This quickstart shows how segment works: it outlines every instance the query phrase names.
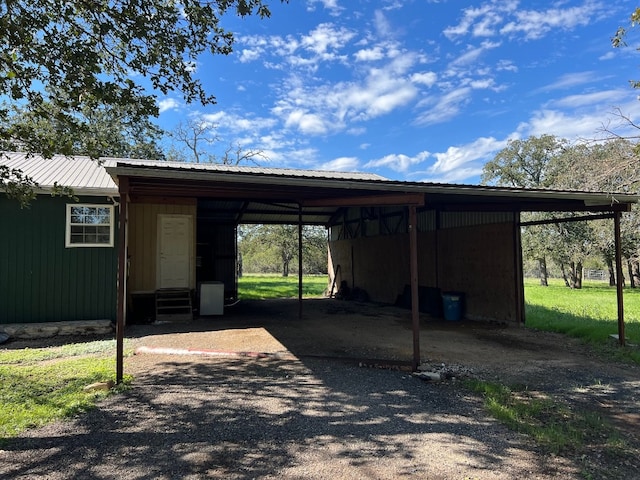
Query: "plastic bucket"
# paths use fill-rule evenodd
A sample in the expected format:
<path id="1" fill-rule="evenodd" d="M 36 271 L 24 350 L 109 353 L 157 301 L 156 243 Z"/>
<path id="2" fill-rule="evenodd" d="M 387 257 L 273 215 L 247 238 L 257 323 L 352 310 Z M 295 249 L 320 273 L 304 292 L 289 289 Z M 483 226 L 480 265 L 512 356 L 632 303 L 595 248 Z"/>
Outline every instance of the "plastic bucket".
<path id="1" fill-rule="evenodd" d="M 464 294 L 457 292 L 442 292 L 443 307 L 443 311 L 444 319 L 450 321 L 458 321 L 462 319 L 463 304 L 464 298 Z"/>

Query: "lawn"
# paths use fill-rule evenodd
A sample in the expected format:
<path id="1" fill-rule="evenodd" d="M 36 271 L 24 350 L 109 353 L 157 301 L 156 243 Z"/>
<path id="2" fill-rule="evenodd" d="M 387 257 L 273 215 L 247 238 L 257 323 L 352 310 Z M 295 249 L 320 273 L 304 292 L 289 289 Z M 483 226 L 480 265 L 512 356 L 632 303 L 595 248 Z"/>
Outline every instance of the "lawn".
<path id="1" fill-rule="evenodd" d="M 557 332 L 579 338 L 592 345 L 606 347 L 615 344 L 610 335 L 618 333 L 616 288 L 609 286 L 606 282 L 590 281 L 584 283 L 582 289 L 568 289 L 561 280 L 552 280 L 547 288 L 540 286 L 537 279 L 525 279 L 526 326 L 541 330 Z M 625 313 L 625 337 L 630 344 L 640 343 L 640 289 L 625 288 L 623 294 Z M 615 352 L 640 364 L 640 351 L 632 347 L 623 351 Z"/>
<path id="2" fill-rule="evenodd" d="M 298 276 L 294 274 L 287 277 L 277 274 L 246 274 L 238 279 L 238 295 L 240 299 L 258 299 L 281 298 L 298 298 Z M 328 287 L 328 275 L 303 275 L 303 297 L 318 297 L 323 296 Z"/>
<path id="3" fill-rule="evenodd" d="M 115 380 L 115 340 L 71 344 L 59 347 L 39 348 L 28 348 L 16 350 L 0 350 L 0 447 L 3 440 L 19 434 L 26 429 L 46 424 L 54 420 L 71 416 L 92 408 L 100 398 L 108 394 L 105 390 L 84 392 L 84 387 L 93 383 L 111 381 Z"/>

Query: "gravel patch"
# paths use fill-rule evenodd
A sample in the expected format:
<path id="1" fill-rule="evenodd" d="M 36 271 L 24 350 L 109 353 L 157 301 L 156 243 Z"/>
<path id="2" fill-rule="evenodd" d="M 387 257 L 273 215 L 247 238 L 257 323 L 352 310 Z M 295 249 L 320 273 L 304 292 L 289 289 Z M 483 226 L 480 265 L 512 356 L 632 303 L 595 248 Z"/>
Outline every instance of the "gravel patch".
<path id="1" fill-rule="evenodd" d="M 269 358 L 180 358 L 164 356 L 142 356 L 129 359 L 127 367 L 138 374 L 133 388 L 122 395 L 111 396 L 96 409 L 71 421 L 60 422 L 29 432 L 10 442 L 0 454 L 0 476 L 13 479 L 44 478 L 53 480 L 75 478 L 166 479 L 249 479 L 254 478 L 277 479 L 382 479 L 413 478 L 448 479 L 579 478 L 577 468 L 565 459 L 540 454 L 528 438 L 510 431 L 484 414 L 478 398 L 450 383 L 430 384 L 398 370 L 363 368 L 348 362 L 324 359 L 280 360 Z"/>

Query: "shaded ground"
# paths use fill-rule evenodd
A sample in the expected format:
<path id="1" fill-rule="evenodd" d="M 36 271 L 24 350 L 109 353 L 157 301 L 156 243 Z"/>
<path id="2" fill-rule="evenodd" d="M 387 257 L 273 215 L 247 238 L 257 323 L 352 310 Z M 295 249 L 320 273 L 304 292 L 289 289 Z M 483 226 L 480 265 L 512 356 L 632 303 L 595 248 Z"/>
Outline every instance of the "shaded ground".
<path id="1" fill-rule="evenodd" d="M 529 438 L 509 431 L 486 414 L 479 399 L 455 383 L 429 384 L 400 369 L 363 368 L 359 366 L 409 365 L 412 354 L 410 315 L 406 310 L 322 299 L 305 301 L 303 320 L 298 319 L 298 303 L 290 301 L 247 302 L 228 309 L 224 317 L 204 319 L 186 324 L 134 325 L 126 330 L 139 348 L 205 351 L 212 356 L 139 354 L 126 359 L 125 373 L 135 375 L 134 388 L 122 395 L 111 397 L 97 409 L 74 420 L 31 431 L 8 444 L 0 454 L 0 478 L 223 478 L 236 479 L 263 478 L 301 479 L 369 478 L 500 479 L 523 478 L 640 478 L 638 456 L 611 457 L 606 452 L 594 451 L 586 458 L 565 458 L 540 452 Z M 559 335 L 467 322 L 443 322 L 424 319 L 421 334 L 422 359 L 427 361 L 468 366 L 480 378 L 527 385 L 530 391 L 546 392 L 576 408 L 600 412 L 615 421 L 630 450 L 638 452 L 638 396 L 640 381 L 637 367 L 603 361 L 575 341 Z"/>

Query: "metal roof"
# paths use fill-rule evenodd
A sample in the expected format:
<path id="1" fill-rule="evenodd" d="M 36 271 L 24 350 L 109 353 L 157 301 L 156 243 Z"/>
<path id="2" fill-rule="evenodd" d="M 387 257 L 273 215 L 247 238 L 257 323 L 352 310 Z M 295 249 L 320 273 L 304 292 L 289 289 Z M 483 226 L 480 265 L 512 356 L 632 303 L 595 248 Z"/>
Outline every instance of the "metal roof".
<path id="1" fill-rule="evenodd" d="M 52 188 L 55 183 L 62 186 L 71 187 L 76 194 L 91 195 L 102 195 L 113 196 L 118 194 L 118 187 L 101 163 L 86 156 L 74 156 L 54 155 L 50 160 L 34 154 L 7 152 L 0 152 L 0 165 L 4 165 L 12 169 L 18 169 L 38 183 L 40 189 L 46 191 Z"/>
<path id="2" fill-rule="evenodd" d="M 432 202 L 445 195 L 448 202 L 468 202 L 470 198 L 481 199 L 507 199 L 516 203 L 528 200 L 533 202 L 554 200 L 563 201 L 579 201 L 587 206 L 605 206 L 617 203 L 634 203 L 638 201 L 638 196 L 625 193 L 612 193 L 585 191 L 542 189 L 532 189 L 505 187 L 436 183 L 399 181 L 389 180 L 377 175 L 359 173 L 333 172 L 253 167 L 239 167 L 211 164 L 196 164 L 176 162 L 148 161 L 109 158 L 104 160 L 105 167 L 115 178 L 119 175 L 135 177 L 141 179 L 153 179 L 177 185 L 184 181 L 214 183 L 218 185 L 233 184 L 237 189 L 242 185 L 255 190 L 275 190 L 278 186 L 287 187 L 281 193 L 286 196 L 297 189 L 314 189 L 336 194 L 354 190 L 366 191 L 372 194 L 397 193 L 414 194 L 426 194 Z M 308 191 L 301 195 L 297 190 L 297 196 L 306 198 L 317 196 Z"/>
<path id="3" fill-rule="evenodd" d="M 124 159 L 109 157 L 101 158 L 107 168 L 116 168 L 120 166 L 148 168 L 167 171 L 198 172 L 209 172 L 221 174 L 245 174 L 282 177 L 335 179 L 346 180 L 386 180 L 385 177 L 369 173 L 295 169 L 277 168 L 257 166 L 242 166 L 208 163 L 198 163 L 133 159 Z"/>
<path id="4" fill-rule="evenodd" d="M 508 212 L 537 211 L 576 211 L 607 212 L 617 210 L 626 211 L 629 205 L 638 201 L 639 196 L 622 193 L 587 192 L 397 181 L 366 173 L 338 172 L 156 161 L 132 159 L 102 158 L 97 162 L 85 156 L 68 157 L 56 156 L 50 159 L 19 153 L 5 153 L 0 159 L 0 164 L 19 169 L 39 183 L 42 188 L 50 188 L 55 183 L 71 187 L 79 194 L 96 194 L 117 195 L 117 184 L 120 177 L 127 177 L 129 181 L 128 193 L 134 199 L 144 197 L 183 197 L 198 198 L 203 214 L 217 220 L 244 223 L 297 223 L 301 215 L 305 223 L 327 224 L 340 208 L 353 207 L 369 207 L 414 204 L 443 211 L 485 211 Z"/>
<path id="5" fill-rule="evenodd" d="M 210 216 L 233 218 L 240 223 L 297 223 L 301 215 L 304 223 L 328 224 L 340 209 L 350 207 L 370 207 L 413 204 L 443 211 L 487 212 L 560 211 L 606 212 L 629 210 L 629 205 L 638 201 L 636 195 L 539 189 L 529 189 L 487 186 L 395 181 L 369 174 L 281 169 L 119 159 L 105 159 L 105 167 L 117 182 L 120 177 L 128 177 L 128 193 L 133 197 L 158 196 L 197 197 L 201 205 L 205 200 Z"/>

